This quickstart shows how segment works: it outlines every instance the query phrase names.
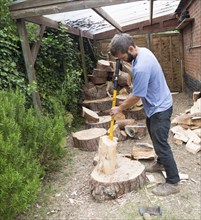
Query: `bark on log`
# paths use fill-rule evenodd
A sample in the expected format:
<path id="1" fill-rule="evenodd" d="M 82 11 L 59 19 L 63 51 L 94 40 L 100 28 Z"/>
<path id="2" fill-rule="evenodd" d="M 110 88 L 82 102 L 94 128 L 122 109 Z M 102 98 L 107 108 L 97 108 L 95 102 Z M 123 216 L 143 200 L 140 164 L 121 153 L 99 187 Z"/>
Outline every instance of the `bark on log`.
<path id="1" fill-rule="evenodd" d="M 127 158 L 120 155 L 117 155 L 117 166 L 114 173 L 110 175 L 107 175 L 103 173 L 98 172 L 97 167 L 97 165 L 94 169 L 91 175 L 90 186 L 91 193 L 94 199 L 100 202 L 105 200 L 109 200 L 117 198 L 122 195 L 129 192 L 134 191 L 136 191 L 144 186 L 146 182 L 145 168 L 143 164 L 142 164 L 138 161 L 131 160 Z"/>
<path id="2" fill-rule="evenodd" d="M 92 75 L 88 75 L 89 78 L 92 82 L 93 83 L 96 85 L 98 85 L 105 84 L 107 80 L 107 77 L 95 77 Z"/>
<path id="3" fill-rule="evenodd" d="M 110 126 L 111 116 L 99 116 L 99 122 L 95 123 L 91 123 L 87 122 L 86 123 L 89 128 L 106 128 L 104 129 L 108 130 Z"/>
<path id="4" fill-rule="evenodd" d="M 86 100 L 92 100 L 99 99 L 107 97 L 107 93 L 106 88 L 107 88 L 107 84 L 97 85 L 96 85 L 91 82 L 90 82 L 88 83 L 87 83 L 83 86 L 84 96 Z"/>
<path id="5" fill-rule="evenodd" d="M 122 71 L 127 72 L 131 77 L 132 79 L 132 65 L 129 63 L 124 61 L 122 64 Z"/>
<path id="6" fill-rule="evenodd" d="M 82 107 L 82 115 L 85 119 L 85 122 L 88 123 L 95 123 L 99 122 L 99 118 L 98 114 L 97 114 L 93 111 L 85 107 Z"/>
<path id="7" fill-rule="evenodd" d="M 97 68 L 93 69 L 93 74 L 92 72 L 93 77 L 96 77 L 94 78 L 98 77 L 103 78 L 107 78 L 108 76 L 108 74 L 106 70 L 96 69 Z"/>
<path id="8" fill-rule="evenodd" d="M 112 105 L 112 99 L 111 97 L 107 97 L 105 98 L 94 100 L 84 100 L 82 103 L 83 106 L 88 108 L 92 110 L 97 112 L 101 111 L 105 112 L 103 111 L 111 109 Z"/>
<path id="9" fill-rule="evenodd" d="M 99 142 L 100 137 L 106 134 L 106 129 L 102 128 L 92 128 L 90 129 L 84 130 L 74 133 L 72 133 L 72 136 L 75 149 L 76 148 L 78 148 L 82 150 L 91 151 L 96 151 L 98 150 Z"/>

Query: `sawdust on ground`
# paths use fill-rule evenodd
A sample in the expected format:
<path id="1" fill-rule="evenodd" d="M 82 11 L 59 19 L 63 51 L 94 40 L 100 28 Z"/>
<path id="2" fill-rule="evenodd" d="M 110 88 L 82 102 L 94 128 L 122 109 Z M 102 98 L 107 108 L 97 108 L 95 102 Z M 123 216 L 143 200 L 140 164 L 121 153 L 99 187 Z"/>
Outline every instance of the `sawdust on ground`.
<path id="1" fill-rule="evenodd" d="M 89 184 L 90 175 L 94 167 L 92 163 L 95 152 L 88 152 L 73 148 L 71 138 L 69 138 L 68 146 L 73 156 L 73 160 L 69 163 L 64 157 L 60 171 L 53 174 L 49 177 L 48 182 L 42 191 L 37 205 L 25 216 L 20 219 L 53 220 L 138 220 L 142 219 L 139 213 L 139 207 L 146 206 L 160 206 L 162 209 L 162 217 L 154 217 L 151 219 L 182 220 L 201 220 L 201 214 L 201 152 L 195 155 L 187 152 L 184 145 L 177 145 L 174 143 L 173 134 L 170 132 L 169 141 L 172 148 L 178 167 L 180 173 L 189 175 L 189 179 L 180 182 L 181 193 L 164 197 L 160 197 L 156 196 L 151 193 L 152 188 L 148 184 L 142 189 L 125 194 L 114 200 L 106 201 L 99 203 L 94 201 L 90 193 Z M 174 107 L 172 119 L 179 113 L 183 113 L 193 105 L 192 96 L 183 92 L 178 94 L 173 94 Z M 118 144 L 118 153 L 130 153 L 135 140 L 130 139 Z M 157 181 L 162 182 L 164 181 L 162 174 L 154 174 Z M 151 143 L 148 134 L 144 139 L 135 142 L 140 142 Z M 151 163 L 151 161 L 146 162 L 141 163 Z"/>

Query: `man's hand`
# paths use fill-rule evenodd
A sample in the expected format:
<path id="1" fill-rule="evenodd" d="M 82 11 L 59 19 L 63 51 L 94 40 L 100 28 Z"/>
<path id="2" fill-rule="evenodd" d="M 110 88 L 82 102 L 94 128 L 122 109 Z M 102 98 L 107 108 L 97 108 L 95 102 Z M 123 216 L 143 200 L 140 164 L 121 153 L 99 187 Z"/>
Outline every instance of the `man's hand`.
<path id="1" fill-rule="evenodd" d="M 111 107 L 110 114 L 112 116 L 122 112 L 121 108 L 119 107 L 121 106 L 116 106 L 112 108 Z"/>

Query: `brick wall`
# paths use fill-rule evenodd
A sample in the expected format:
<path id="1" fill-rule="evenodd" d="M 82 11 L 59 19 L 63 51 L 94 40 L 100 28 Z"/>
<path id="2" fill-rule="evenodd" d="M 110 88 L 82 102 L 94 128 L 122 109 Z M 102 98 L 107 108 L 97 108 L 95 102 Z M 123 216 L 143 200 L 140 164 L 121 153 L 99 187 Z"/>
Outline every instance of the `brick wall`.
<path id="1" fill-rule="evenodd" d="M 184 82 L 189 89 L 193 91 L 201 89 L 201 0 L 195 0 L 190 6 L 189 11 L 190 17 L 196 19 L 191 23 L 183 29 L 183 41 L 184 49 L 183 47 L 184 53 Z M 189 48 L 191 47 L 196 47 L 194 48 Z"/>

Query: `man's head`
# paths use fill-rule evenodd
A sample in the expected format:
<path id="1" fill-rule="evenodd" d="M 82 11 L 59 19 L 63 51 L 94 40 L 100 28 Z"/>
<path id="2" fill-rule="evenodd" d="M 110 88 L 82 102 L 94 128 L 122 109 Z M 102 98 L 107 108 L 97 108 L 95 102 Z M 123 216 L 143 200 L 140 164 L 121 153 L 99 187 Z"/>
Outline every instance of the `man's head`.
<path id="1" fill-rule="evenodd" d="M 133 37 L 128 34 L 124 33 L 120 34 L 116 34 L 111 41 L 110 46 L 110 50 L 111 54 L 115 57 L 117 57 L 121 60 L 129 62 L 133 62 L 132 61 L 137 55 L 137 50 L 135 45 L 134 44 Z"/>

